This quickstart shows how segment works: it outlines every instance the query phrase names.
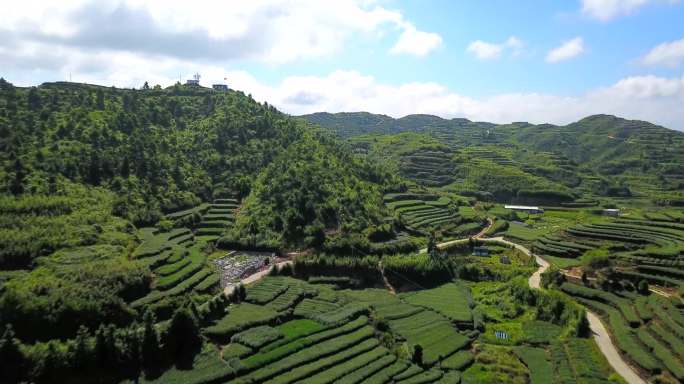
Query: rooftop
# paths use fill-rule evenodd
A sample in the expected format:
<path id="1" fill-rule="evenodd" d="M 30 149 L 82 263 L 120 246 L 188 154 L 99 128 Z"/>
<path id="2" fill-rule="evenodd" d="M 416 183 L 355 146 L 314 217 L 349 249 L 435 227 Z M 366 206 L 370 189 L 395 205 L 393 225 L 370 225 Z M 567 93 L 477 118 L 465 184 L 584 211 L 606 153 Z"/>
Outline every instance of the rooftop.
<path id="1" fill-rule="evenodd" d="M 541 209 L 537 206 L 532 206 L 514 205 L 506 205 L 503 207 L 507 209 L 520 210 L 539 210 Z"/>

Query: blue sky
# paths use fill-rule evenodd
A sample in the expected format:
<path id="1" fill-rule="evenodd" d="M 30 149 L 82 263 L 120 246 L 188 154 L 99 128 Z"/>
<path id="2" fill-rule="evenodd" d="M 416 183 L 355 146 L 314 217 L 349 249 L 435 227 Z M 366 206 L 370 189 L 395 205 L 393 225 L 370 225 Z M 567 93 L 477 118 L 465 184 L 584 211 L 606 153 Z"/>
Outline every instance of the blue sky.
<path id="1" fill-rule="evenodd" d="M 684 0 L 518 0 L 457 1 L 439 0 L 289 0 L 235 1 L 89 0 L 71 0 L 57 4 L 36 0 L 25 0 L 0 17 L 0 75 L 19 85 L 34 85 L 42 82 L 68 79 L 110 85 L 138 87 L 145 81 L 166 86 L 197 71 L 203 75 L 203 84 L 227 81 L 232 88 L 240 89 L 291 114 L 366 110 L 398 117 L 415 112 L 498 122 L 525 121 L 564 124 L 594 113 L 606 113 L 651 121 L 684 131 L 684 16 Z"/>

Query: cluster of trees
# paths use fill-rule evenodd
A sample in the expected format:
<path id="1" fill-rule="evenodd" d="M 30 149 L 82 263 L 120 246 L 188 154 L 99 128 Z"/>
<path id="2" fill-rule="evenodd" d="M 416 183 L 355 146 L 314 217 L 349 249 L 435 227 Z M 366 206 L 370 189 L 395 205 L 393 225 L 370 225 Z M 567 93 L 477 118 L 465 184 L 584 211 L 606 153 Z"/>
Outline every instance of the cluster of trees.
<path id="1" fill-rule="evenodd" d="M 198 324 L 197 315 L 189 308 L 179 308 L 166 327 L 159 325 L 151 311 L 146 312 L 141 323 L 135 323 L 128 327 L 122 328 L 112 324 L 102 325 L 93 333 L 84 326 L 80 327 L 75 338 L 64 341 L 54 340 L 32 344 L 22 344 L 15 336 L 11 325 L 6 326 L 0 342 L 0 358 L 3 362 L 0 372 L 0 379 L 3 383 L 34 382 L 55 382 L 55 378 L 60 378 L 59 382 L 67 382 L 76 377 L 96 377 L 99 383 L 115 383 L 127 378 L 135 378 L 140 376 L 155 377 L 171 365 L 187 369 L 191 367 L 194 356 L 201 348 L 203 343 Z"/>
<path id="2" fill-rule="evenodd" d="M 306 278 L 314 276 L 351 276 L 361 281 L 362 284 L 373 285 L 381 281 L 381 276 L 379 268 L 380 257 L 371 255 L 340 256 L 321 254 L 317 254 L 295 259 L 292 273 L 288 270 L 279 271 L 279 274 L 284 274 L 293 273 L 299 277 Z"/>
<path id="3" fill-rule="evenodd" d="M 512 280 L 506 285 L 514 302 L 518 304 L 536 308 L 535 319 L 540 320 L 547 321 L 564 327 L 567 335 L 575 337 L 588 337 L 591 333 L 584 308 L 579 305 L 566 295 L 554 290 L 534 290 L 529 287 L 525 278 L 517 278 Z"/>
<path id="4" fill-rule="evenodd" d="M 157 222 L 164 213 L 190 207 L 217 197 L 236 194 L 246 198 L 242 218 L 227 237 L 251 245 L 321 246 L 332 235 L 362 232 L 380 221 L 382 205 L 380 197 L 383 187 L 395 184 L 396 177 L 383 166 L 373 165 L 352 155 L 350 149 L 331 136 L 284 115 L 267 104 L 260 104 L 239 92 L 216 93 L 210 90 L 192 90 L 178 85 L 167 89 L 130 90 L 58 83 L 29 88 L 17 88 L 4 81 L 0 85 L 0 160 L 0 192 L 12 195 L 54 193 L 56 179 L 62 178 L 92 186 L 103 186 L 118 196 L 112 205 L 112 213 L 130 220 L 137 225 L 147 225 Z"/>
<path id="5" fill-rule="evenodd" d="M 387 176 L 379 173 L 366 163 L 337 148 L 331 138 L 306 133 L 303 139 L 292 144 L 269 164 L 254 182 L 252 192 L 244 201 L 235 225 L 223 241 L 247 243 L 251 247 L 267 248 L 281 245 L 293 247 L 321 247 L 337 241 L 344 241 L 355 234 L 362 234 L 381 221 L 384 215 L 380 186 Z"/>
<path id="6" fill-rule="evenodd" d="M 122 327 L 128 325 L 137 317 L 137 313 L 128 306 L 125 301 L 142 296 L 149 290 L 149 269 L 144 265 L 121 256 L 103 255 L 106 259 L 99 261 L 86 259 L 75 265 L 60 265 L 40 267 L 27 274 L 13 278 L 3 284 L 3 289 L 0 298 L 0 324 L 12 323 L 21 339 L 27 341 L 73 337 L 80 325 L 85 325 L 92 329 L 103 323 L 112 323 Z M 66 253 L 61 253 L 60 257 L 67 257 Z"/>
<path id="7" fill-rule="evenodd" d="M 112 205 L 116 197 L 112 192 L 99 188 L 89 188 L 61 178 L 56 183 L 58 190 L 53 194 L 48 195 L 38 194 L 24 194 L 20 196 L 0 195 L 0 269 L 27 269 L 35 266 L 39 257 L 48 255 L 62 248 L 71 248 L 81 246 L 91 246 L 102 243 L 126 247 L 134 229 L 124 220 L 111 216 Z"/>
<path id="8" fill-rule="evenodd" d="M 156 224 L 161 227 L 176 225 L 195 227 L 201 219 L 199 212 L 178 223 L 163 220 L 164 214 L 193 207 L 216 198 L 238 195 L 244 202 L 233 229 L 220 241 L 219 245 L 272 249 L 313 247 L 337 251 L 360 247 L 368 252 L 377 234 L 388 229 L 381 227 L 386 214 L 381 195 L 400 184 L 398 177 L 383 164 L 375 164 L 353 155 L 351 149 L 329 134 L 291 118 L 239 92 L 223 92 L 174 86 L 169 88 L 119 89 L 78 84 L 56 83 L 22 89 L 0 79 L 0 269 L 20 270 L 0 277 L 0 330 L 9 327 L 0 344 L 0 382 L 48 382 L 50 378 L 97 377 L 103 382 L 116 382 L 143 374 L 152 376 L 171 365 L 188 366 L 201 343 L 197 324 L 225 315 L 226 301 L 239 302 L 245 298 L 244 286 L 226 299 L 193 294 L 188 297 L 169 297 L 135 311 L 128 303 L 148 293 L 151 280 L 150 264 L 129 257 L 137 244 L 136 227 Z M 377 259 L 370 267 L 350 266 L 348 271 L 362 269 L 370 276 L 377 273 Z M 185 306 L 189 300 L 201 304 L 196 311 Z M 154 316 L 171 321 L 155 325 Z M 312 273 L 322 265 L 308 264 Z"/>
<path id="9" fill-rule="evenodd" d="M 26 193 L 50 193 L 51 179 L 60 175 L 71 180 L 95 186 L 102 185 L 117 193 L 119 197 L 113 211 L 139 224 L 156 222 L 162 213 L 194 205 L 229 190 L 245 194 L 249 192 L 252 178 L 282 150 L 301 137 L 303 130 L 293 121 L 266 104 L 262 105 L 240 93 L 216 93 L 209 90 L 187 90 L 180 86 L 162 90 L 130 90 L 71 84 L 45 84 L 37 88 L 18 88 L 3 80 L 0 84 L 0 164 L 0 191 L 15 195 Z"/>
<path id="10" fill-rule="evenodd" d="M 452 280 L 456 277 L 453 263 L 446 257 L 424 253 L 425 254 L 402 255 L 396 255 L 383 257 L 382 262 L 385 272 L 386 277 L 395 285 L 399 286 L 406 285 L 414 285 L 414 288 L 429 287 L 435 286 Z"/>

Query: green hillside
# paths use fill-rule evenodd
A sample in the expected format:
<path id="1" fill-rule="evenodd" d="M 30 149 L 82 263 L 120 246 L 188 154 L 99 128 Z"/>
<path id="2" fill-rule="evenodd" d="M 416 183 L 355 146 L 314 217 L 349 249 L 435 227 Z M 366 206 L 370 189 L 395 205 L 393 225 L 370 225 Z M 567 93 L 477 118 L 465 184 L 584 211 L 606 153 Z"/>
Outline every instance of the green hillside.
<path id="1" fill-rule="evenodd" d="M 448 177 L 440 177 L 438 182 L 426 180 L 419 171 L 429 169 L 431 164 L 439 164 L 440 173 L 430 172 L 433 178 L 442 175 L 454 178 L 453 189 L 477 195 L 490 194 L 498 201 L 537 201 L 539 192 L 558 192 L 546 202 L 556 204 L 572 199 L 601 196 L 616 197 L 643 197 L 662 205 L 684 205 L 684 168 L 684 133 L 667 129 L 647 122 L 628 120 L 606 115 L 591 116 L 566 126 L 520 123 L 499 125 L 473 122 L 463 119 L 447 119 L 426 115 L 411 115 L 398 119 L 364 113 L 343 113 L 335 114 L 317 113 L 303 118 L 332 130 L 341 137 L 348 138 L 359 152 L 394 160 L 399 172 L 423 186 L 442 186 L 447 184 Z M 430 145 L 439 147 L 451 156 L 451 163 L 436 159 L 431 152 L 421 157 L 420 152 L 429 151 Z M 405 161 L 412 153 L 417 161 Z"/>
<path id="2" fill-rule="evenodd" d="M 92 333 L 110 323 L 124 330 L 140 321 L 145 310 L 152 308 L 158 319 L 168 319 L 176 307 L 187 304 L 189 298 L 214 293 L 218 286 L 212 253 L 216 246 L 279 249 L 368 242 L 365 234 L 372 233 L 386 215 L 382 200 L 383 188 L 395 177 L 351 155 L 348 149 L 326 133 L 303 124 L 239 92 L 224 92 L 179 86 L 142 90 L 120 89 L 73 83 L 50 83 L 23 89 L 1 80 L 0 91 L 0 323 L 13 325 L 15 336 L 27 343 L 76 338 L 80 326 Z"/>
<path id="3" fill-rule="evenodd" d="M 649 124 L 596 115 L 565 127 L 521 123 L 498 125 L 414 114 L 401 119 L 365 113 L 315 114 L 306 119 L 290 117 L 242 93 L 177 85 L 167 88 L 122 89 L 62 82 L 22 89 L 0 79 L 0 373 L 0 382 L 71 383 L 442 383 L 615 382 L 614 373 L 591 337 L 584 309 L 596 312 L 619 339 L 615 346 L 646 377 L 669 382 L 683 379 L 684 311 L 679 292 L 684 283 L 681 170 L 683 135 Z M 482 236 L 500 236 L 545 257 L 554 267 L 540 279 L 547 290 L 531 289 L 527 279 L 536 269 L 533 255 L 500 239 L 483 240 Z M 543 206 L 544 212 L 520 212 L 502 206 L 510 202 Z M 603 208 L 620 208 L 620 217 L 605 217 Z"/>

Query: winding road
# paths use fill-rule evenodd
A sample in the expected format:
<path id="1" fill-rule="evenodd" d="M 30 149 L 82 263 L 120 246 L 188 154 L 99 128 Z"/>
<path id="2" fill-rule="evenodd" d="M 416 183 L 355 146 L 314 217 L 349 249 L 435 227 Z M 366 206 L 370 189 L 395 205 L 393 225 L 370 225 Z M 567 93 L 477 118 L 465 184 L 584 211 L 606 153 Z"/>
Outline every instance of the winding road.
<path id="1" fill-rule="evenodd" d="M 481 239 L 489 229 L 493 226 L 494 222 L 491 218 L 487 218 L 488 225 L 475 235 L 469 238 L 467 238 L 452 240 L 437 244 L 436 243 L 436 248 L 441 249 L 455 244 L 468 242 L 470 238 L 475 239 Z M 427 248 L 423 248 L 419 250 L 419 253 L 427 253 Z"/>
<path id="2" fill-rule="evenodd" d="M 618 374 L 624 378 L 627 383 L 632 384 L 648 384 L 636 372 L 622 357 L 613 343 L 608 332 L 599 316 L 592 312 L 587 310 L 587 318 L 596 343 L 603 354 L 609 363 Z M 540 276 L 549 268 L 550 264 L 542 258 L 523 246 L 506 240 L 502 237 L 494 237 L 496 238 L 478 239 L 484 242 L 497 242 L 506 244 L 515 248 L 530 256 L 534 257 L 539 267 L 529 278 L 529 287 L 536 289 L 540 289 Z"/>
<path id="3" fill-rule="evenodd" d="M 631 366 L 624 360 L 611 340 L 609 333 L 599 317 L 594 313 L 587 310 L 587 318 L 596 343 L 603 354 L 609 363 L 618 374 L 623 377 L 628 384 L 649 384 L 645 380 L 641 378 Z M 519 244 L 506 240 L 502 237 L 482 238 L 485 232 L 494 224 L 489 218 L 489 225 L 479 233 L 473 237 L 485 243 L 499 243 L 508 245 L 517 249 L 529 256 L 533 256 L 539 267 L 530 277 L 528 281 L 531 288 L 540 289 L 540 283 L 541 275 L 549 268 L 550 264 L 538 255 L 534 254 L 527 248 Z M 252 283 L 268 275 L 269 269 L 265 269 L 249 276 L 241 280 L 242 285 Z M 438 249 L 461 242 L 467 242 L 468 238 L 464 239 L 453 240 L 437 244 Z M 280 266 L 290 263 L 292 261 L 284 261 L 276 265 Z M 387 287 L 392 291 L 394 290 L 386 279 L 385 282 Z M 224 294 L 229 294 L 233 287 L 227 287 Z M 426 253 L 428 249 L 421 249 L 419 252 Z M 379 268 L 383 269 L 380 263 Z"/>

